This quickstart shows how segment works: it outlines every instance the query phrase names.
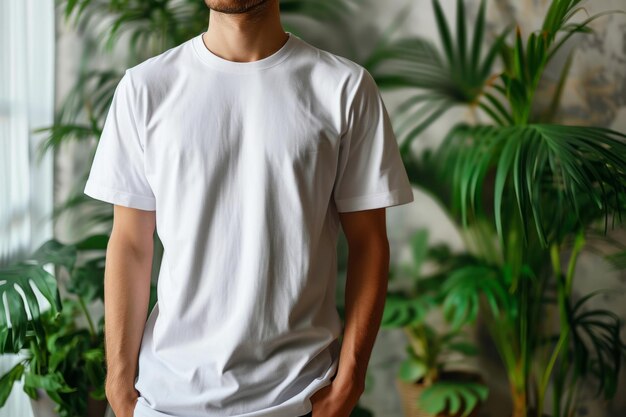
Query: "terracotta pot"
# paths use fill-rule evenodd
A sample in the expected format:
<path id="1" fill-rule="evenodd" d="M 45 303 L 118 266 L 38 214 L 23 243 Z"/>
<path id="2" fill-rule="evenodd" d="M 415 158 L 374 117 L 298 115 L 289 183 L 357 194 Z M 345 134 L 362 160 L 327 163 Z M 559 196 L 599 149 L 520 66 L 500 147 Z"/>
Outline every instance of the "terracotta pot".
<path id="1" fill-rule="evenodd" d="M 30 399 L 34 417 L 58 417 L 58 413 L 54 411 L 56 404 L 50 397 L 45 390 L 41 388 L 37 388 L 39 398 L 36 400 L 29 397 Z M 95 400 L 89 396 L 87 400 L 87 404 L 86 417 L 104 417 L 109 402 L 106 399 L 102 400 Z"/>
<path id="2" fill-rule="evenodd" d="M 106 413 L 108 402 L 106 398 L 102 400 L 98 400 L 94 399 L 90 396 L 88 396 L 87 403 L 86 417 L 104 417 Z"/>
<path id="3" fill-rule="evenodd" d="M 461 410 L 457 413 L 453 415 L 446 412 L 439 413 L 436 416 L 421 409 L 418 405 L 418 399 L 426 387 L 421 382 L 413 383 L 408 383 L 398 378 L 396 380 L 396 386 L 399 392 L 405 417 L 461 417 L 464 405 L 461 403 Z M 477 373 L 466 371 L 446 371 L 441 376 L 442 380 L 470 381 L 483 383 L 481 376 Z M 468 417 L 477 417 L 481 406 L 480 401 Z"/>
<path id="4" fill-rule="evenodd" d="M 536 409 L 531 407 L 529 407 L 526 412 L 527 417 L 536 417 L 537 415 Z M 542 417 L 552 417 L 551 415 L 544 413 L 542 413 Z M 514 413 L 512 413 L 511 416 L 512 417 Z"/>

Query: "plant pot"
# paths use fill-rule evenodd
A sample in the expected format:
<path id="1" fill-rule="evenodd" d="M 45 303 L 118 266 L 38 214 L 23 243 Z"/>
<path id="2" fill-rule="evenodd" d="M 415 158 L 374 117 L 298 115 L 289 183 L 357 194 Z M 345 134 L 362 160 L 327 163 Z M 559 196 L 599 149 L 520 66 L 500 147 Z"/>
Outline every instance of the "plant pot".
<path id="1" fill-rule="evenodd" d="M 463 406 L 465 405 L 461 404 L 461 410 L 457 413 L 453 415 L 445 412 L 434 415 L 425 411 L 419 407 L 418 400 L 422 393 L 426 387 L 422 382 L 412 383 L 408 383 L 396 377 L 396 386 L 399 392 L 401 399 L 403 411 L 405 417 L 460 417 L 464 411 Z M 483 383 L 482 377 L 477 373 L 468 371 L 446 371 L 441 374 L 441 380 L 469 381 Z M 468 417 L 477 417 L 481 406 L 480 401 Z"/>
<path id="2" fill-rule="evenodd" d="M 50 397 L 45 390 L 41 388 L 37 388 L 38 399 L 33 399 L 29 397 L 34 417 L 58 417 L 58 413 L 54 411 L 56 404 Z"/>
<path id="3" fill-rule="evenodd" d="M 104 417 L 106 413 L 108 402 L 106 398 L 101 400 L 97 400 L 88 395 L 87 404 L 86 417 Z"/>
<path id="4" fill-rule="evenodd" d="M 527 417 L 537 417 L 537 413 L 535 408 L 529 407 L 526 413 Z M 551 415 L 544 413 L 542 413 L 542 417 L 552 417 Z M 512 412 L 511 417 L 514 417 L 513 413 Z"/>
<path id="5" fill-rule="evenodd" d="M 34 417 L 58 417 L 58 413 L 54 411 L 56 404 L 50 397 L 45 390 L 41 388 L 37 388 L 37 391 L 39 398 L 35 400 L 29 397 L 31 402 L 31 406 Z M 108 403 L 107 399 L 97 400 L 89 396 L 87 400 L 87 404 L 86 417 L 104 417 L 107 409 Z"/>

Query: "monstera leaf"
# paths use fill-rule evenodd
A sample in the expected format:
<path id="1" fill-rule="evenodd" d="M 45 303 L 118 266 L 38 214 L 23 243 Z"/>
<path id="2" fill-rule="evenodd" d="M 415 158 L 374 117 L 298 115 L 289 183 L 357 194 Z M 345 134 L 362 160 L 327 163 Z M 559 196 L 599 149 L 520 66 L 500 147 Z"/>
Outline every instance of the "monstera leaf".
<path id="1" fill-rule="evenodd" d="M 38 300 L 31 285 L 33 283 L 53 308 L 60 312 L 62 307 L 60 295 L 55 277 L 48 272 L 40 265 L 31 261 L 23 261 L 4 268 L 0 270 L 0 353 L 18 353 L 26 341 L 26 333 L 31 324 L 39 340 L 44 340 L 44 329 L 39 320 L 41 312 Z M 8 315 L 5 310 L 5 306 L 8 310 Z M 6 296 L 6 306 L 4 300 Z"/>
<path id="2" fill-rule="evenodd" d="M 424 390 L 418 400 L 419 406 L 424 410 L 433 415 L 438 415 L 444 411 L 450 415 L 455 415 L 462 410 L 462 416 L 468 416 L 480 401 L 484 401 L 487 397 L 489 388 L 482 384 L 474 382 L 452 381 L 438 381 Z"/>
<path id="3" fill-rule="evenodd" d="M 395 292 L 390 292 L 387 296 L 381 324 L 382 328 L 394 328 L 407 326 L 422 322 L 430 309 L 436 304 L 433 298 L 428 296 L 422 296 L 415 298 L 403 293 Z"/>
<path id="4" fill-rule="evenodd" d="M 500 273 L 497 268 L 484 265 L 467 265 L 453 271 L 443 285 L 442 291 L 446 294 L 443 304 L 444 315 L 454 329 L 459 329 L 465 324 L 474 322 L 478 314 L 481 295 L 485 297 L 493 315 L 499 317 L 504 314 L 513 315 L 514 302 L 512 297 L 508 292 Z"/>
<path id="5" fill-rule="evenodd" d="M 17 353 L 24 346 L 27 331 L 32 328 L 39 342 L 44 340 L 44 329 L 41 323 L 41 311 L 33 284 L 50 304 L 53 312 L 61 312 L 62 303 L 56 277 L 44 269 L 48 264 L 64 268 L 70 275 L 69 291 L 82 297 L 84 301 L 90 301 L 96 298 L 103 298 L 103 274 L 102 257 L 87 262 L 77 268 L 76 261 L 79 251 L 88 251 L 92 250 L 103 251 L 107 247 L 108 235 L 92 235 L 74 244 L 64 244 L 54 239 L 49 240 L 42 244 L 31 256 L 0 269 L 0 353 Z M 8 313 L 5 309 L 5 296 Z"/>

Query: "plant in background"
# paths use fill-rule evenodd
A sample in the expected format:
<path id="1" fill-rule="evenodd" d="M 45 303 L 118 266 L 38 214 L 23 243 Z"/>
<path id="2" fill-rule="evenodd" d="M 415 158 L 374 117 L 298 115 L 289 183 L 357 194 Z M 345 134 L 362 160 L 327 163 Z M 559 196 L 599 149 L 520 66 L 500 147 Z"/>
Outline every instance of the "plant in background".
<path id="1" fill-rule="evenodd" d="M 573 56 L 568 57 L 546 112 L 536 110 L 535 95 L 544 70 L 562 46 L 574 35 L 591 32 L 589 23 L 608 12 L 596 14 L 576 24 L 572 18 L 584 10 L 580 0 L 552 0 L 541 29 L 531 33 L 525 43 L 518 25 L 511 45 L 508 41 L 509 28 L 497 37 L 485 54 L 482 49 L 485 23 L 485 0 L 480 3 L 473 36 L 468 33 L 463 1 L 457 0 L 456 38 L 452 34 L 438 0 L 432 1 L 443 54 L 427 39 L 412 37 L 383 42 L 368 64 L 380 87 L 410 88 L 419 90 L 400 106 L 402 151 L 411 180 L 431 193 L 459 226 L 468 250 L 485 265 L 459 267 L 461 272 L 448 281 L 452 291 L 468 296 L 467 301 L 444 305 L 448 316 L 462 317 L 482 308 L 487 325 L 507 371 L 513 403 L 513 416 L 542 415 L 550 381 L 553 387 L 553 417 L 575 415 L 579 385 L 584 381 L 597 383 L 596 395 L 613 398 L 626 348 L 620 338 L 621 319 L 607 309 L 590 309 L 589 301 L 598 291 L 574 300 L 572 292 L 575 267 L 582 248 L 607 233 L 609 219 L 618 220 L 626 203 L 626 134 L 602 127 L 564 125 L 553 122 Z M 410 146 L 423 130 L 454 105 L 467 107 L 474 121 L 454 124 L 436 152 L 425 152 L 421 160 L 410 153 Z M 553 309 L 557 312 L 560 328 L 556 333 L 546 325 Z M 492 70 L 497 57 L 504 66 L 501 72 Z M 623 253 L 605 258 L 610 261 L 623 259 Z M 479 110 L 489 121 L 479 123 Z M 485 300 L 472 294 L 488 295 Z"/>
<path id="2" fill-rule="evenodd" d="M 24 356 L 10 371 L 0 377 L 0 407 L 4 405 L 16 381 L 24 379 L 23 389 L 33 400 L 38 398 L 37 388 L 42 388 L 57 405 L 56 410 L 62 417 L 86 416 L 88 397 L 104 402 L 104 355 L 103 320 L 95 323 L 87 308 L 88 304 L 103 298 L 104 257 L 99 257 L 77 265 L 77 259 L 80 251 L 102 250 L 106 247 L 107 237 L 95 235 L 74 245 L 64 245 L 53 239 L 46 242 L 29 258 L 0 269 L 0 300 L 6 296 L 9 315 L 5 313 L 4 302 L 0 301 L 0 354 L 19 353 Z M 69 278 L 67 289 L 72 296 L 62 300 L 56 278 L 44 268 L 50 264 L 64 268 Z M 33 289 L 33 284 L 50 304 L 49 310 L 41 311 Z M 85 320 L 87 326 L 79 326 L 79 319 Z"/>
<path id="3" fill-rule="evenodd" d="M 476 317 L 447 317 L 452 325 L 450 329 L 443 330 L 435 329 L 427 320 L 428 314 L 435 309 L 453 303 L 457 305 L 459 292 L 449 292 L 448 280 L 456 278 L 454 267 L 475 262 L 472 257 L 464 254 L 455 256 L 445 247 L 427 248 L 427 230 L 420 230 L 411 237 L 412 263 L 404 273 L 411 277 L 414 285 L 410 290 L 389 291 L 386 302 L 382 323 L 382 328 L 401 328 L 407 335 L 409 343 L 406 349 L 408 356 L 401 364 L 399 371 L 399 379 L 409 385 L 398 384 L 404 398 L 406 415 L 414 415 L 422 410 L 434 415 L 467 416 L 476 412 L 480 403 L 486 401 L 488 389 L 481 381 L 480 373 L 456 370 L 453 364 L 466 362 L 468 356 L 477 354 L 475 346 L 468 342 L 462 328 L 473 321 Z M 429 276 L 422 276 L 421 270 L 423 262 L 428 259 L 435 261 L 438 268 L 437 272 Z M 417 397 L 417 404 L 412 403 L 413 397 Z"/>
<path id="4" fill-rule="evenodd" d="M 104 302 L 104 278 L 105 252 L 108 241 L 108 235 L 93 235 L 75 244 L 63 244 L 54 239 L 45 242 L 27 259 L 16 262 L 0 269 L 0 324 L 0 354 L 19 353 L 24 356 L 10 371 L 0 377 L 0 408 L 4 405 L 16 381 L 23 378 L 25 392 L 33 399 L 38 399 L 37 388 L 42 388 L 57 405 L 56 410 L 61 417 L 88 416 L 88 398 L 106 403 L 104 387 L 105 378 L 104 343 L 104 317 L 96 323 L 88 309 L 89 304 Z M 57 278 L 45 269 L 49 264 L 64 270 L 68 278 L 65 288 L 70 296 L 61 298 Z M 41 311 L 32 286 L 36 287 L 50 305 L 49 309 Z M 156 286 L 151 287 L 150 310 L 156 302 Z M 100 255 L 84 260 L 78 260 L 94 252 Z M 8 314 L 6 314 L 3 299 L 6 295 Z"/>

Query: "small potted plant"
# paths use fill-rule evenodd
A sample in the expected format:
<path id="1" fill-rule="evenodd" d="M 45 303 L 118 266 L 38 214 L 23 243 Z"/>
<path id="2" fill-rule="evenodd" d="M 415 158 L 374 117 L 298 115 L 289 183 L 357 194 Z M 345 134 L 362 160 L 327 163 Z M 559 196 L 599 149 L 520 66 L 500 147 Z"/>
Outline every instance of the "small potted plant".
<path id="1" fill-rule="evenodd" d="M 0 306 L 0 354 L 19 353 L 22 358 L 6 373 L 0 376 L 0 408 L 4 405 L 16 381 L 23 380 L 23 390 L 30 397 L 35 417 L 53 416 L 68 417 L 84 416 L 93 417 L 103 417 L 107 406 L 104 385 L 106 371 L 104 353 L 104 316 L 96 324 L 88 309 L 88 304 L 104 301 L 104 253 L 108 240 L 108 235 L 94 235 L 75 244 L 63 244 L 54 239 L 47 241 L 27 259 L 16 262 L 0 270 Z M 61 298 L 56 278 L 44 268 L 49 264 L 63 268 L 68 274 L 69 279 L 65 287 L 70 296 Z M 42 310 L 31 284 L 33 284 L 50 304 L 50 308 Z M 102 255 L 77 263 L 80 253 L 88 251 L 97 251 Z M 6 316 L 3 299 L 6 295 L 9 316 Z M 25 296 L 21 296 L 17 289 L 21 289 Z M 6 326 L 10 318 L 11 327 Z"/>
<path id="2" fill-rule="evenodd" d="M 38 324 L 44 328 L 45 336 L 44 340 L 39 340 L 34 330 L 27 330 L 23 348 L 18 350 L 23 358 L 7 373 L 0 380 L 0 389 L 3 394 L 0 400 L 0 406 L 4 404 L 16 381 L 22 379 L 24 391 L 31 397 L 31 404 L 35 417 L 58 416 L 62 417 L 79 416 L 103 416 L 107 405 L 102 384 L 104 380 L 104 352 L 102 341 L 90 334 L 89 330 L 76 327 L 76 318 L 82 314 L 79 303 L 71 299 L 63 299 L 63 309 L 57 313 L 50 308 L 39 315 Z M 102 322 L 98 326 L 101 330 Z"/>
<path id="3" fill-rule="evenodd" d="M 427 248 L 427 230 L 420 230 L 411 238 L 412 264 L 408 266 L 408 271 L 416 284 L 412 290 L 390 291 L 387 298 L 382 323 L 382 328 L 400 328 L 406 333 L 409 342 L 407 348 L 408 357 L 401 364 L 396 384 L 401 396 L 405 415 L 409 417 L 426 417 L 437 416 L 464 417 L 477 415 L 480 405 L 487 399 L 488 389 L 478 372 L 454 366 L 456 362 L 465 361 L 468 355 L 474 355 L 477 351 L 474 345 L 468 342 L 461 326 L 456 324 L 450 329 L 440 330 L 427 323 L 427 315 L 445 302 L 448 294 L 444 282 L 447 278 L 444 270 L 428 277 L 421 277 L 421 265 L 428 256 L 442 260 L 455 258 L 445 247 Z"/>

